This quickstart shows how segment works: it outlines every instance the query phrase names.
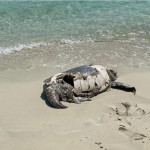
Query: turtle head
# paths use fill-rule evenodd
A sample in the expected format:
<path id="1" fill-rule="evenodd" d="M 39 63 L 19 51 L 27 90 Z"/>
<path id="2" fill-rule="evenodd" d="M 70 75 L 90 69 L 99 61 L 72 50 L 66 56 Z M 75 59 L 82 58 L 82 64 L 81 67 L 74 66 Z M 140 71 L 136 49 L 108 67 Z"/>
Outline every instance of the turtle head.
<path id="1" fill-rule="evenodd" d="M 111 81 L 115 81 L 118 77 L 117 72 L 113 70 L 107 70 L 107 72 L 111 80 Z"/>

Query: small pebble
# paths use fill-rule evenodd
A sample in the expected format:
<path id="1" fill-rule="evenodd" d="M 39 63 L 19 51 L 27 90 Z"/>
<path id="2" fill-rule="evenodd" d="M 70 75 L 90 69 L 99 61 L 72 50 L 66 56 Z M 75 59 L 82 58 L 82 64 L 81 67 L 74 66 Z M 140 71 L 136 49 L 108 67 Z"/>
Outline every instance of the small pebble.
<path id="1" fill-rule="evenodd" d="M 100 145 L 102 143 L 100 142 L 95 142 L 95 144 Z"/>

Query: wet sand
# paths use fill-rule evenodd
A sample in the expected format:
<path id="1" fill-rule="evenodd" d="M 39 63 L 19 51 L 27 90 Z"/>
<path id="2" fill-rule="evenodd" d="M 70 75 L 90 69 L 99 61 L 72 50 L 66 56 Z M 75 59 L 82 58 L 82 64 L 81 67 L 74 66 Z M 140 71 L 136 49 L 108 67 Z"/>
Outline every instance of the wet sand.
<path id="1" fill-rule="evenodd" d="M 49 71 L 50 74 L 54 74 L 77 66 L 88 64 L 99 64 L 104 66 L 109 69 L 113 69 L 117 70 L 119 74 L 129 73 L 134 72 L 141 71 L 150 71 L 150 45 L 149 41 L 147 42 L 123 42 L 119 41 L 113 42 L 94 42 L 90 42 L 64 43 L 52 43 L 46 46 L 34 47 L 30 49 L 29 48 L 25 48 L 18 52 L 14 52 L 6 54 L 0 54 L 0 72 L 4 71 L 13 70 L 22 70 L 31 71 L 35 69 L 42 68 Z"/>
<path id="2" fill-rule="evenodd" d="M 93 149 L 98 150 L 98 149 L 109 150 L 146 150 L 150 149 L 150 130 L 149 126 L 150 122 L 150 91 L 149 93 L 150 85 L 150 72 L 144 73 L 135 73 L 123 75 L 118 78 L 118 81 L 127 83 L 135 86 L 137 90 L 136 96 L 131 93 L 113 89 L 110 91 L 99 95 L 95 97 L 89 102 L 84 102 L 80 104 L 74 104 L 64 103 L 69 108 L 61 110 L 52 108 L 47 105 L 44 100 L 40 97 L 42 92 L 43 80 L 50 75 L 46 73 L 39 75 L 35 71 L 26 73 L 22 72 L 3 72 L 0 76 L 0 97 L 1 101 L 0 110 L 0 146 L 2 150 L 17 150 L 15 149 L 28 150 L 38 149 L 47 150 L 51 149 L 60 150 L 75 150 L 77 149 L 82 150 L 84 149 L 89 150 Z"/>

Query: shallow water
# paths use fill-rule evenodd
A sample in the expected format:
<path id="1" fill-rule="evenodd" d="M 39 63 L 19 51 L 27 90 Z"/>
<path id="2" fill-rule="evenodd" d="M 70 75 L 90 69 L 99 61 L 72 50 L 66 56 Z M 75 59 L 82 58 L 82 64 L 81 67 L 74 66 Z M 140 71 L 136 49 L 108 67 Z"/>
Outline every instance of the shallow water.
<path id="1" fill-rule="evenodd" d="M 123 40 L 127 40 L 131 38 L 137 38 L 150 39 L 150 10 L 149 12 L 150 5 L 150 1 L 137 1 L 134 0 L 130 1 L 93 1 L 95 2 L 87 1 L 86 2 L 80 1 L 73 2 L 69 1 L 47 1 L 43 2 L 37 1 L 32 2 L 26 1 L 1 1 L 0 4 L 0 45 L 5 47 L 8 46 L 13 46 L 18 44 L 22 44 L 36 42 L 43 42 L 60 41 L 64 39 L 75 40 L 91 40 L 106 41 Z"/>
<path id="2" fill-rule="evenodd" d="M 150 43 L 124 42 L 80 42 L 82 43 L 62 44 L 58 43 L 54 43 L 48 46 L 42 46 L 30 49 L 25 49 L 21 51 L 5 55 L 6 54 L 0 55 L 1 64 L 0 62 L 0 70 L 24 70 L 31 71 L 35 69 L 40 68 L 45 70 L 49 70 L 49 73 L 56 73 L 74 67 L 81 65 L 88 64 L 100 64 L 108 68 L 114 69 L 121 73 L 133 72 L 146 71 L 150 71 Z"/>
<path id="3" fill-rule="evenodd" d="M 150 5 L 150 1 L 137 1 L 133 0 L 131 1 L 96 1 L 92 2 L 88 1 L 85 2 L 81 1 L 72 2 L 62 1 L 33 2 L 19 1 L 13 2 L 0 1 L 0 71 L 9 70 L 26 70 L 30 71 L 37 68 L 41 68 L 53 70 L 55 72 L 62 71 L 69 68 L 84 64 L 101 64 L 109 68 L 113 68 L 123 73 L 130 71 L 150 71 L 150 10 L 149 12 Z"/>

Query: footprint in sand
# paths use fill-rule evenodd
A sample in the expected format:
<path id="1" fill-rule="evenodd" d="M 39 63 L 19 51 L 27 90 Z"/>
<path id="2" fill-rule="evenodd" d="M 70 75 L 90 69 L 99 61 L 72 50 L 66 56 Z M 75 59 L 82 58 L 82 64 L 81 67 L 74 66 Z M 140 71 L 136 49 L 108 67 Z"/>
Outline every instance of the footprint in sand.
<path id="1" fill-rule="evenodd" d="M 92 125 L 97 126 L 103 125 L 102 124 L 103 121 L 102 118 L 98 118 L 97 121 L 93 120 L 94 119 L 90 119 L 86 120 L 84 124 L 86 125 L 84 126 L 94 126 Z"/>
<path id="2" fill-rule="evenodd" d="M 111 110 L 114 111 L 115 111 L 116 115 L 123 117 L 134 117 L 136 119 L 137 117 L 137 119 L 141 118 L 148 113 L 145 112 L 147 111 L 141 108 L 136 105 L 132 105 L 127 102 L 122 102 L 124 103 L 120 103 L 115 106 L 116 107 L 111 107 Z"/>
<path id="3" fill-rule="evenodd" d="M 120 123 L 123 125 L 120 125 L 118 130 L 124 134 L 132 139 L 137 140 L 141 140 L 147 137 L 149 133 L 146 132 L 147 125 L 145 122 L 144 124 L 141 122 L 147 121 L 148 118 L 147 118 L 149 114 L 150 106 L 141 104 L 131 104 L 127 102 L 123 102 L 123 103 L 116 104 L 116 106 L 111 107 L 111 113 L 113 113 L 113 117 L 115 122 L 119 125 Z M 140 126 L 141 123 L 143 125 L 141 130 Z M 143 135 L 146 134 L 147 136 Z"/>
<path id="4" fill-rule="evenodd" d="M 146 137 L 146 136 L 142 134 L 136 133 L 125 128 L 125 126 L 121 126 L 119 127 L 119 131 L 120 131 L 131 138 L 135 140 L 141 140 Z"/>

